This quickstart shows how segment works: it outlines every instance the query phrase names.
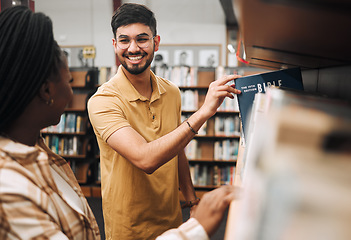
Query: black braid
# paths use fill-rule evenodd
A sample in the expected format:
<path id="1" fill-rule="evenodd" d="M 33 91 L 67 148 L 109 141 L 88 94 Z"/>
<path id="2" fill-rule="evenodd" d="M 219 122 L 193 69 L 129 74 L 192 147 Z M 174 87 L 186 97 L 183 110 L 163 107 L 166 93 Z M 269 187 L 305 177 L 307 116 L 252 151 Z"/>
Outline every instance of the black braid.
<path id="1" fill-rule="evenodd" d="M 0 14 L 0 132 L 20 115 L 28 104 L 38 92 L 40 87 L 52 72 L 58 72 L 58 64 L 62 61 L 59 48 L 53 36 L 52 25 L 50 18 L 41 13 L 34 13 L 26 7 L 20 6 L 4 9 Z"/>

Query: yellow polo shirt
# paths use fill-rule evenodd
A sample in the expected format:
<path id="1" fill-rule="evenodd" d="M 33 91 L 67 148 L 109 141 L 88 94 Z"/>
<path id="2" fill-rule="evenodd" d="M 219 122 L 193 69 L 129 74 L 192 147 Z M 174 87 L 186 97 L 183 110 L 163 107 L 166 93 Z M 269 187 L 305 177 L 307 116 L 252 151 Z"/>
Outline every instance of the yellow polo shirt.
<path id="1" fill-rule="evenodd" d="M 180 124 L 181 104 L 180 92 L 177 86 L 169 81 L 156 76 L 151 71 L 151 77 L 153 92 L 150 100 L 140 95 L 126 77 L 120 67 L 117 74 L 106 83 L 101 86 L 88 102 L 89 117 L 94 129 L 100 149 L 101 179 L 103 210 L 106 239 L 121 239 L 125 240 L 132 239 L 154 239 L 168 229 L 178 227 L 182 222 L 182 217 L 179 201 L 178 158 L 176 157 L 156 170 L 153 174 L 148 175 L 136 167 L 111 148 L 105 141 L 117 130 L 126 126 L 130 126 L 143 136 L 148 141 L 152 141 L 172 131 Z"/>

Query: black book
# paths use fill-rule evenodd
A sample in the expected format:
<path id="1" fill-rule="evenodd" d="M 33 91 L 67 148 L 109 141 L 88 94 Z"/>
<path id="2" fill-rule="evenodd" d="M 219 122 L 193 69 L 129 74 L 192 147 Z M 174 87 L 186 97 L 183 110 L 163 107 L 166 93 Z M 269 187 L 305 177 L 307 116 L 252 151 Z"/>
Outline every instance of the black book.
<path id="1" fill-rule="evenodd" d="M 272 86 L 293 89 L 299 90 L 303 90 L 303 84 L 302 79 L 301 72 L 300 68 L 292 68 L 283 70 L 268 72 L 260 74 L 251 75 L 239 78 L 235 80 L 235 84 L 237 89 L 241 90 L 241 94 L 237 95 L 243 130 L 244 136 L 246 139 L 248 132 L 248 128 L 249 124 L 248 122 L 255 95 L 257 93 L 265 93 L 267 88 Z"/>

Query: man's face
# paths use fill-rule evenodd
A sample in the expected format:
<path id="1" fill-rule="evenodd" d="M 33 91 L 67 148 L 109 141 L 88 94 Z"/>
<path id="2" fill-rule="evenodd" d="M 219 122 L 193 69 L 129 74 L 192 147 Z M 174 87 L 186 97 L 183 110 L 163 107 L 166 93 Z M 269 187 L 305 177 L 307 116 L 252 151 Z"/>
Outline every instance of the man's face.
<path id="1" fill-rule="evenodd" d="M 137 75 L 143 72 L 149 68 L 154 56 L 154 52 L 158 50 L 159 42 L 159 36 L 154 37 L 149 27 L 143 24 L 139 23 L 136 23 L 128 25 L 119 27 L 116 32 L 116 39 L 113 39 L 113 43 L 114 49 L 118 59 L 122 65 L 129 73 Z M 128 47 L 128 42 L 130 44 Z"/>

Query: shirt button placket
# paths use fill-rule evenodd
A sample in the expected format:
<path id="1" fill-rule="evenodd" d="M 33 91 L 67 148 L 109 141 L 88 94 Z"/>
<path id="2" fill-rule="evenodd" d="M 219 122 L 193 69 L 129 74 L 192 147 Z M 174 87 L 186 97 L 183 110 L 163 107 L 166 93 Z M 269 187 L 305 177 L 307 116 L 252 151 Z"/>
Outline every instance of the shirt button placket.
<path id="1" fill-rule="evenodd" d="M 152 110 L 149 104 L 149 108 L 148 106 L 150 117 L 152 122 L 155 123 L 155 121 L 156 117 L 154 112 Z"/>
<path id="2" fill-rule="evenodd" d="M 150 117 L 150 118 L 153 122 L 154 119 L 153 114 L 150 107 L 150 103 L 149 102 L 147 106 L 148 110 L 148 113 Z"/>

